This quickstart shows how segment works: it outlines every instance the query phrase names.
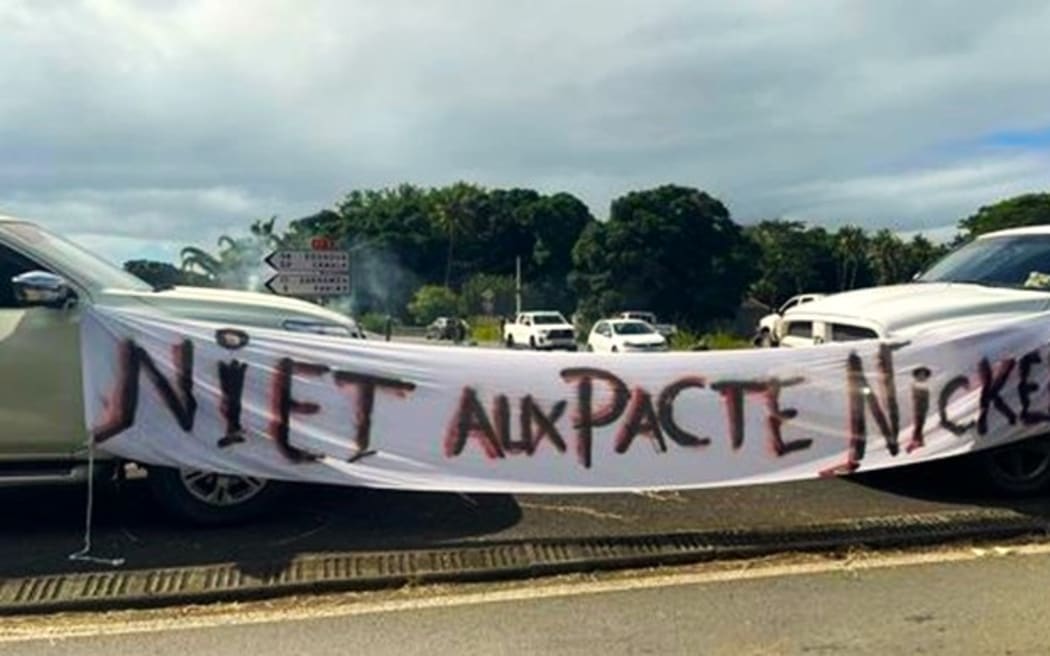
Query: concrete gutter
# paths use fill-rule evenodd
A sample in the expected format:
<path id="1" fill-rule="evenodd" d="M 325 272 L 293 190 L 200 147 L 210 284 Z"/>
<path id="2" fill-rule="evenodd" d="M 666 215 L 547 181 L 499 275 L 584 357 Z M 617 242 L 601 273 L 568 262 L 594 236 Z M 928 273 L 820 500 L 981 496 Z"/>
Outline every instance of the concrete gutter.
<path id="1" fill-rule="evenodd" d="M 972 539 L 998 539 L 1025 535 L 1044 536 L 1049 525 L 1044 519 L 1005 509 L 979 509 L 877 517 L 809 524 L 791 527 L 762 527 L 646 535 L 512 540 L 436 548 L 308 554 L 279 562 L 244 562 L 122 571 L 58 574 L 0 580 L 0 614 L 8 615 L 65 611 L 90 611 L 267 598 L 292 594 L 361 590 L 397 587 L 412 583 L 459 582 L 518 578 L 624 568 L 645 567 L 759 556 L 792 551 L 832 551 L 855 547 L 905 547 Z"/>

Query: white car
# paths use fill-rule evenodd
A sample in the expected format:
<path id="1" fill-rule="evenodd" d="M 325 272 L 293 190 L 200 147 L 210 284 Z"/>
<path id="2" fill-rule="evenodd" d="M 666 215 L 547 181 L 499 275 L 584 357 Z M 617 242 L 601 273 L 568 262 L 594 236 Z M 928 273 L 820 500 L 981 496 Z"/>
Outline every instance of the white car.
<path id="1" fill-rule="evenodd" d="M 633 319 L 642 321 L 648 323 L 659 333 L 668 339 L 677 332 L 676 326 L 672 324 L 665 324 L 659 323 L 655 314 L 647 311 L 623 311 L 615 318 L 624 319 Z"/>
<path id="2" fill-rule="evenodd" d="M 766 347 L 777 346 L 781 321 L 786 312 L 796 307 L 824 297 L 826 294 L 810 293 L 793 296 L 786 301 L 775 311 L 762 317 L 759 321 L 753 342 L 754 346 Z"/>
<path id="3" fill-rule="evenodd" d="M 178 317 L 358 338 L 364 336 L 353 319 L 304 301 L 266 294 L 188 287 L 157 289 L 91 253 L 28 222 L 0 217 L 0 378 L 4 383 L 0 404 L 0 486 L 81 482 L 88 475 L 79 347 L 79 320 L 82 309 L 92 305 L 153 308 Z M 203 524 L 246 519 L 264 509 L 280 490 L 277 484 L 260 479 L 157 468 L 149 469 L 149 482 L 162 506 L 181 516 Z M 104 459 L 96 473 L 112 475 L 123 463 Z"/>
<path id="4" fill-rule="evenodd" d="M 988 233 L 950 253 L 910 283 L 864 289 L 832 295 L 791 309 L 785 315 L 778 330 L 778 343 L 784 347 L 812 346 L 826 343 L 868 339 L 901 339 L 969 326 L 977 327 L 997 320 L 1026 316 L 1050 310 L 1050 226 L 1038 226 Z M 1026 494 L 1050 487 L 1050 439 L 1032 439 L 1007 447 L 977 454 L 982 472 L 993 486 L 1009 493 Z"/>
<path id="5" fill-rule="evenodd" d="M 667 351 L 669 347 L 667 339 L 656 330 L 653 326 L 646 322 L 632 319 L 610 319 L 598 321 L 593 327 L 587 341 L 587 350 L 597 352 L 650 352 Z"/>

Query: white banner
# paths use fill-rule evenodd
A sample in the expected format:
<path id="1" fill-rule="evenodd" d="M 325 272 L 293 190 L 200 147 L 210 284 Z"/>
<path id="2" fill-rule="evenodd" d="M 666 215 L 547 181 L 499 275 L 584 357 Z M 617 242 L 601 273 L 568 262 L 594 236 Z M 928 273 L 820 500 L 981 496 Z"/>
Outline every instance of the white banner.
<path id="1" fill-rule="evenodd" d="M 1046 432 L 1050 426 L 1050 317 L 1042 316 L 973 332 L 900 343 L 857 342 L 800 349 L 634 354 L 544 353 L 396 344 L 187 321 L 98 307 L 83 318 L 82 344 L 87 421 L 94 439 L 104 450 L 134 461 L 279 479 L 420 490 L 515 492 L 583 492 L 705 487 L 791 480 L 896 466 L 959 454 Z"/>

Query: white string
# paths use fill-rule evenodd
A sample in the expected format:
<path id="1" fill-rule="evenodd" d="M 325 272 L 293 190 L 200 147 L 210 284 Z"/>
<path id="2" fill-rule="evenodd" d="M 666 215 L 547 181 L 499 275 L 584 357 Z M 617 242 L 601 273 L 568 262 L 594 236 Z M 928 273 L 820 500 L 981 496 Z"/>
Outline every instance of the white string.
<path id="1" fill-rule="evenodd" d="M 108 558 L 91 555 L 92 547 L 92 528 L 94 497 L 94 481 L 95 477 L 94 460 L 94 445 L 93 440 L 89 435 L 88 440 L 88 470 L 84 541 L 82 549 L 68 556 L 68 560 L 89 562 L 108 565 L 114 567 L 122 566 L 125 562 L 125 558 Z"/>

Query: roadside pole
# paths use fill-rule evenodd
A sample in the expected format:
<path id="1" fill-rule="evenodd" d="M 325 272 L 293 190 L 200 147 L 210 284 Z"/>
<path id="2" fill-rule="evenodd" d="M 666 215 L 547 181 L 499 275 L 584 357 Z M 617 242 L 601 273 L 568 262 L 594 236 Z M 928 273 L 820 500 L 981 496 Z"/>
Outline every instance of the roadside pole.
<path id="1" fill-rule="evenodd" d="M 520 314 L 522 310 L 521 277 L 521 257 L 517 255 L 516 260 L 515 296 L 516 309 L 515 307 L 515 315 Z"/>

